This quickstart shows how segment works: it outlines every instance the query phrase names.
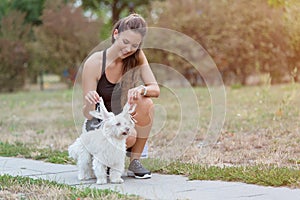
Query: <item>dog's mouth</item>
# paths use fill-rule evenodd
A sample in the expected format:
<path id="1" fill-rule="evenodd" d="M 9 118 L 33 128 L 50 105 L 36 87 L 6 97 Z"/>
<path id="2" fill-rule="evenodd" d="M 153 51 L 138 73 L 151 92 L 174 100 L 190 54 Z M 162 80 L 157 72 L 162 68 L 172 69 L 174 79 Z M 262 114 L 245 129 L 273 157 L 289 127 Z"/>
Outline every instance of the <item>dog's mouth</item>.
<path id="1" fill-rule="evenodd" d="M 127 132 L 123 132 L 122 134 L 123 136 L 127 136 L 129 134 Z"/>

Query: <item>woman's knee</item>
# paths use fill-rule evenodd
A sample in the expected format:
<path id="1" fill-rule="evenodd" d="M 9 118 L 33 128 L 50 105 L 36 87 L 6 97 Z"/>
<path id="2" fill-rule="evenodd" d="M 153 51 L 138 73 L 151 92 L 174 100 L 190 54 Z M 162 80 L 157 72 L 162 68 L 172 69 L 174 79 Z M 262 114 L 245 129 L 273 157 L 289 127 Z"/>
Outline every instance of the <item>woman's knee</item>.
<path id="1" fill-rule="evenodd" d="M 153 106 L 153 102 L 151 98 L 150 98 L 147 97 L 143 99 L 145 106 L 152 107 Z"/>
<path id="2" fill-rule="evenodd" d="M 141 126 L 145 126 L 151 124 L 153 116 L 154 110 L 154 106 L 153 101 L 149 98 L 142 98 L 137 102 L 137 106 L 134 115 L 133 113 L 134 118 L 137 122 L 137 125 Z"/>
<path id="3" fill-rule="evenodd" d="M 150 98 L 145 97 L 141 99 L 138 105 L 138 109 L 141 114 L 144 113 L 142 114 L 147 114 L 147 115 L 153 112 L 153 106 L 154 104 L 151 98 Z"/>

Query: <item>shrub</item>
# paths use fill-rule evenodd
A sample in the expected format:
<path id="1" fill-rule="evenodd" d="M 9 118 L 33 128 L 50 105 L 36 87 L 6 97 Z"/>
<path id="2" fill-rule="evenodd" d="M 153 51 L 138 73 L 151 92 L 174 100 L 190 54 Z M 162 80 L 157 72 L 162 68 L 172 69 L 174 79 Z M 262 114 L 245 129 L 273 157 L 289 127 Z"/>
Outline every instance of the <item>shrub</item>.
<path id="1" fill-rule="evenodd" d="M 251 1 L 245 0 L 228 0 L 224 1 L 216 0 L 212 0 L 208 1 L 204 0 L 175 0 L 166 0 L 165 2 L 157 3 L 153 12 L 157 12 L 159 16 L 154 24 L 164 27 L 174 29 L 191 37 L 200 43 L 208 52 L 212 56 L 223 76 L 224 81 L 228 83 L 233 79 L 238 83 L 245 84 L 248 76 L 261 73 L 270 73 L 273 83 L 282 81 L 282 77 L 289 73 L 290 69 L 288 61 L 289 55 L 291 55 L 293 50 L 290 46 L 284 19 L 284 10 L 272 7 L 266 1 L 256 0 Z"/>
<path id="2" fill-rule="evenodd" d="M 1 24 L 0 41 L 0 61 L 1 59 L 0 68 L 0 92 L 11 92 L 18 89 L 22 88 L 24 84 L 26 78 L 25 74 L 27 63 L 29 59 L 28 51 L 25 44 L 29 34 L 30 27 L 24 24 L 24 19 L 25 15 L 19 12 L 15 11 L 10 13 L 6 16 L 2 18 Z"/>

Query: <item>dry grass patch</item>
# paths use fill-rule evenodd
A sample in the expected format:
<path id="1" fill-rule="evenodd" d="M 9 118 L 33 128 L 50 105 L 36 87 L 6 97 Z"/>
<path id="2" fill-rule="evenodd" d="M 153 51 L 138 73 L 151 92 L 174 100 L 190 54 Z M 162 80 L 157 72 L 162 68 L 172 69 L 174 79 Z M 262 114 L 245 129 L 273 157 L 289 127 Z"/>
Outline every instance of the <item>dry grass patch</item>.
<path id="1" fill-rule="evenodd" d="M 156 107 L 156 112 L 154 123 L 149 142 L 149 151 L 150 157 L 170 160 L 179 159 L 183 161 L 220 165 L 275 164 L 281 166 L 297 166 L 300 161 L 300 137 L 299 133 L 300 121 L 300 101 L 299 84 L 289 84 L 271 86 L 267 85 L 259 87 L 226 88 L 227 99 L 225 124 L 219 137 L 216 145 L 210 148 L 210 153 L 204 157 L 198 145 L 206 136 L 211 117 L 211 98 L 207 88 L 194 88 L 192 92 L 185 88 L 178 88 L 172 91 L 162 87 L 160 98 L 154 100 Z M 53 91 L 7 94 L 0 94 L 0 125 L 1 141 L 12 143 L 18 142 L 28 144 L 40 148 L 49 148 L 55 150 L 67 150 L 68 145 L 72 143 L 77 136 L 72 113 L 72 90 L 62 90 L 60 91 Z"/>
<path id="2" fill-rule="evenodd" d="M 0 130 L 2 138 L 1 141 L 13 143 L 18 142 L 34 145 L 43 148 L 48 148 L 48 147 L 61 150 L 66 149 L 76 135 L 72 113 L 72 102 L 71 104 L 72 91 L 64 90 L 65 91 L 25 92 L 10 94 L 0 94 L 0 107 L 1 111 L 0 118 Z"/>
<path id="3" fill-rule="evenodd" d="M 216 144 L 210 147 L 210 153 L 204 157 L 198 145 L 205 138 L 211 115 L 210 95 L 205 88 L 194 88 L 199 100 L 200 115 L 197 115 L 196 109 L 189 109 L 189 114 L 198 118 L 199 126 L 195 133 L 190 130 L 195 130 L 196 124 L 191 124 L 183 118 L 181 120 L 181 128 L 178 132 L 178 118 L 172 118 L 176 102 L 160 98 L 155 102 L 163 105 L 171 114 L 167 121 L 167 125 L 152 137 L 150 141 L 153 157 L 161 157 L 177 159 L 187 162 L 203 163 L 214 165 L 235 165 L 274 164 L 280 166 L 287 166 L 298 167 L 300 156 L 300 133 L 299 129 L 300 125 L 300 101 L 299 84 L 290 84 L 286 85 L 264 86 L 258 87 L 226 88 L 227 99 L 225 124 L 223 128 Z M 159 116 L 160 112 L 157 112 L 156 118 L 165 119 Z M 166 146 L 173 146 L 168 149 Z M 185 89 L 181 89 L 183 94 Z M 166 149 L 166 151 L 161 151 L 161 149 Z"/>

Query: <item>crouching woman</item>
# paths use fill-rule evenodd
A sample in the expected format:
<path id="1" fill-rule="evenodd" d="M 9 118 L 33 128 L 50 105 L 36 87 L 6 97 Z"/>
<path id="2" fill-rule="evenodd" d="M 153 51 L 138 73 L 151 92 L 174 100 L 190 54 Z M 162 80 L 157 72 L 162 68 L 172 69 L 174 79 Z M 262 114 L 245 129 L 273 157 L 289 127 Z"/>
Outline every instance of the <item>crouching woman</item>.
<path id="1" fill-rule="evenodd" d="M 86 61 L 83 68 L 82 77 L 83 94 L 84 100 L 83 113 L 90 123 L 87 123 L 86 131 L 92 130 L 94 126 L 89 126 L 94 120 L 88 111 L 95 110 L 97 103 L 102 96 L 107 110 L 116 114 L 120 113 L 123 105 L 127 102 L 137 105 L 135 111 L 132 115 L 136 123 L 135 127 L 136 133 L 128 137 L 126 142 L 127 150 L 130 155 L 130 164 L 128 170 L 129 175 L 139 178 L 151 178 L 151 172 L 143 167 L 140 161 L 141 154 L 149 136 L 153 122 L 154 108 L 151 98 L 159 96 L 160 90 L 146 57 L 140 48 L 146 33 L 147 26 L 145 21 L 139 14 L 133 14 L 121 19 L 114 25 L 112 32 L 112 45 L 103 51 L 93 53 Z"/>

